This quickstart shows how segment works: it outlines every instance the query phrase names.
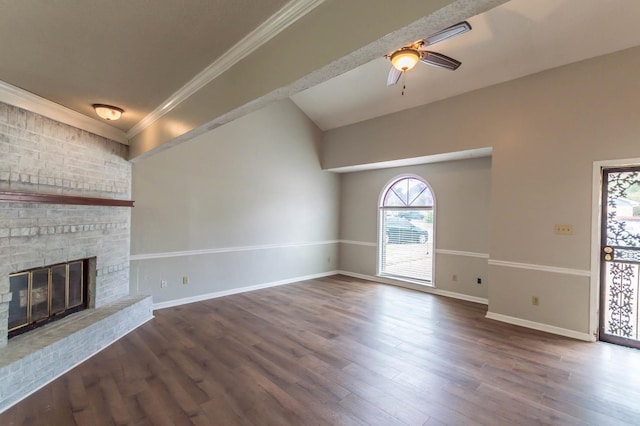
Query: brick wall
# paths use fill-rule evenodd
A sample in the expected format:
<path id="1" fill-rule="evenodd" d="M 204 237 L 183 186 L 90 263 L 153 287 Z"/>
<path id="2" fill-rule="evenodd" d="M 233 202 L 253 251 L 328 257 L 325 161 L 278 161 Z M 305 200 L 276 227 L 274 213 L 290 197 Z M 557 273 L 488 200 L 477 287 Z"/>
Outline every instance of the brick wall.
<path id="1" fill-rule="evenodd" d="M 11 298 L 8 275 L 13 272 L 71 260 L 97 256 L 95 305 L 100 307 L 128 294 L 129 284 L 130 208 L 118 207 L 76 206 L 17 203 L 0 203 L 0 347 L 6 346 L 8 305 Z M 92 197 L 130 199 L 131 165 L 126 159 L 129 147 L 7 104 L 0 103 L 0 190 L 71 195 Z"/>

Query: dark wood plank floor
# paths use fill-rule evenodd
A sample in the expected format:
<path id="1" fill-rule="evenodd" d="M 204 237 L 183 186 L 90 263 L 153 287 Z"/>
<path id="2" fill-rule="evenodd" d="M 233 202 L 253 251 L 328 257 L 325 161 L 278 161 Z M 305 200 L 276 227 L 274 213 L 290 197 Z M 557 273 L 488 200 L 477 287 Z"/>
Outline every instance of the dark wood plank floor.
<path id="1" fill-rule="evenodd" d="M 1 425 L 410 425 L 629 424 L 640 425 L 640 351 L 599 343 L 585 343 L 484 319 L 487 307 L 340 276 L 252 292 L 158 311 L 155 318 L 1 415 Z"/>

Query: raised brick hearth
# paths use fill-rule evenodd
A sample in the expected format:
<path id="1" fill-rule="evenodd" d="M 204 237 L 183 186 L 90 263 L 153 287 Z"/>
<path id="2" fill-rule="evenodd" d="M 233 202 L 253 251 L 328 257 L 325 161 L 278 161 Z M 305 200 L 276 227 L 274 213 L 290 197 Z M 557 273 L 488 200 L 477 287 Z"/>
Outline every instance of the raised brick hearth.
<path id="1" fill-rule="evenodd" d="M 152 318 L 152 298 L 148 296 L 128 296 L 98 308 L 79 312 L 56 322 L 12 339 L 9 345 L 0 349 L 0 413 L 4 410 L 110 344 L 130 331 Z"/>

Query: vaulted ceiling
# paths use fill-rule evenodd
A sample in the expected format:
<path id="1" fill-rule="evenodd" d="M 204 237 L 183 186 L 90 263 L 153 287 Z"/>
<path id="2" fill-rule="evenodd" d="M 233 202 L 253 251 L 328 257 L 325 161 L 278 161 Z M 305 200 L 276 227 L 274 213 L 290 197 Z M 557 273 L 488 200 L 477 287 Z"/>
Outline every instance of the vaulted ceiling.
<path id="1" fill-rule="evenodd" d="M 0 101 L 7 101 L 7 89 L 19 88 L 94 120 L 91 103 L 107 103 L 126 109 L 121 121 L 108 123 L 119 141 L 131 144 L 133 157 L 147 154 L 195 136 L 278 99 L 289 97 L 322 129 L 330 129 L 420 105 L 565 64 L 640 45 L 640 31 L 636 30 L 635 18 L 640 16 L 640 2 L 625 0 L 405 0 L 401 3 L 384 0 L 259 0 L 186 0 L 163 2 L 147 0 L 99 0 L 37 2 L 0 0 Z M 432 49 L 462 61 L 462 66 L 456 72 L 420 65 L 405 75 L 406 94 L 400 93 L 402 84 L 388 88 L 385 83 L 390 64 L 383 54 L 466 18 L 474 30 L 436 45 Z"/>
<path id="2" fill-rule="evenodd" d="M 436 101 L 555 67 L 640 45 L 640 31 L 635 21 L 640 17 L 640 1 L 612 0 L 512 0 L 486 12 L 467 19 L 473 29 L 469 32 L 437 44 L 429 48 L 462 61 L 461 67 L 454 72 L 420 64 L 406 74 L 404 96 L 402 91 L 403 81 L 392 87 L 385 86 L 390 64 L 386 58 L 381 57 L 330 80 L 295 95 L 291 98 L 321 129 L 326 130 Z"/>

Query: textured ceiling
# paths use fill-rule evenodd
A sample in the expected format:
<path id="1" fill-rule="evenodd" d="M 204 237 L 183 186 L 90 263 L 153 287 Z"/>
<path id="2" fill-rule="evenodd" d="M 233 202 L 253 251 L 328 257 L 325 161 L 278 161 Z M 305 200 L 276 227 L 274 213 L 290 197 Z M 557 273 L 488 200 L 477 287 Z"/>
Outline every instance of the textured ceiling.
<path id="1" fill-rule="evenodd" d="M 178 0 L 166 1 L 138 0 L 26 1 L 0 0 L 0 80 L 94 118 L 91 103 L 104 103 L 122 106 L 127 111 L 120 121 L 110 123 L 123 131 L 129 130 L 249 33 L 285 6 L 299 3 L 282 0 Z M 323 129 L 330 129 L 435 101 L 561 65 L 639 45 L 640 35 L 635 20 L 640 14 L 640 0 L 512 0 L 487 12 L 468 18 L 474 28 L 471 32 L 436 45 L 431 49 L 461 60 L 463 64 L 459 71 L 451 72 L 420 64 L 406 75 L 406 93 L 401 95 L 401 85 L 388 88 L 385 84 L 389 66 L 383 52 L 358 50 L 327 65 L 338 66 L 343 74 L 296 94 L 291 97 L 305 113 Z M 505 0 L 442 0 L 439 4 L 452 3 L 448 11 L 423 17 L 415 8 L 429 3 L 413 2 L 413 8 L 398 9 L 380 0 L 375 2 L 328 0 L 314 12 L 316 19 L 304 22 L 323 26 L 309 29 L 315 41 L 311 57 L 298 58 L 305 64 L 322 53 L 343 47 L 347 40 L 357 40 L 356 46 L 379 46 L 400 38 L 404 44 L 414 41 L 421 25 L 428 27 L 451 18 L 447 13 L 464 10 L 487 10 Z M 256 92 L 264 92 L 279 73 L 259 66 L 266 63 L 264 48 L 251 54 L 251 69 L 261 78 L 248 78 L 247 70 L 227 76 L 223 87 L 213 95 L 193 96 L 197 114 L 204 115 L 178 132 L 178 136 L 214 119 L 224 117 L 225 110 L 211 112 L 211 101 L 233 94 L 251 105 Z M 366 25 L 394 21 L 403 12 L 415 13 L 415 23 L 405 20 L 398 30 L 376 41 L 361 37 Z M 354 31 L 340 35 L 345 43 L 323 45 L 319 34 L 347 16 Z M 149 138 L 140 140 L 138 151 L 145 152 L 148 139 L 160 139 L 159 132 L 151 128 Z M 295 46 L 297 40 L 283 39 L 284 33 L 275 46 Z M 293 86 L 274 91 L 289 94 L 301 89 Z M 357 5 L 357 19 L 346 13 Z M 367 16 L 375 4 L 378 8 L 375 16 Z M 311 74 L 316 77 L 327 70 L 322 68 Z M 194 115 L 183 104 L 180 111 Z M 365 53 L 370 56 L 364 61 L 357 58 Z M 354 68 L 377 55 L 377 59 Z"/>
<path id="2" fill-rule="evenodd" d="M 18 1 L 14 0 L 0 0 L 0 80 L 87 115 L 95 117 L 90 103 L 105 103 L 125 107 L 126 113 L 122 119 L 111 124 L 126 131 L 236 43 L 286 4 L 287 0 L 171 0 L 167 1 L 145 0 Z"/>
<path id="3" fill-rule="evenodd" d="M 397 86 L 387 87 L 386 80 L 390 65 L 389 61 L 382 57 L 293 96 L 294 101 L 323 131 L 439 100 L 515 78 L 585 59 L 640 45 L 640 31 L 636 22 L 640 14 L 640 1 L 620 0 L 513 0 L 469 19 L 474 30 L 429 48 L 462 61 L 462 66 L 454 72 L 420 64 L 406 74 L 406 91 L 402 96 L 402 80 Z"/>

